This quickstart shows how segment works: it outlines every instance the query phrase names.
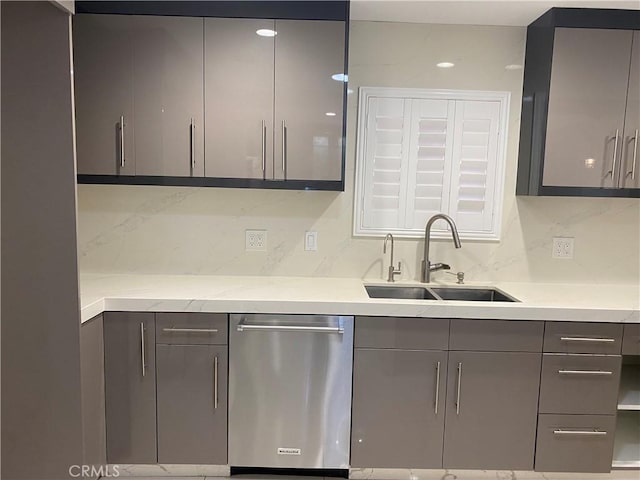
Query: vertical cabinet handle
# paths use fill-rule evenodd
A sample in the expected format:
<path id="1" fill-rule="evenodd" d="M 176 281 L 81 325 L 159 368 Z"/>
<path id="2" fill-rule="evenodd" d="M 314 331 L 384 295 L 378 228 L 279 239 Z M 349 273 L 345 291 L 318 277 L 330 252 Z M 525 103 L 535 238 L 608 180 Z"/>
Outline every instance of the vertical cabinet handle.
<path id="1" fill-rule="evenodd" d="M 287 153 L 287 129 L 285 119 L 282 122 L 282 170 L 285 181 L 286 179 L 286 175 Z"/>
<path id="2" fill-rule="evenodd" d="M 263 179 L 266 179 L 266 123 L 263 119 L 261 122 L 261 151 L 262 165 Z"/>
<path id="3" fill-rule="evenodd" d="M 196 164 L 195 155 L 195 119 L 191 117 L 190 124 L 190 164 L 192 171 L 192 175 Z"/>
<path id="4" fill-rule="evenodd" d="M 637 160 L 638 140 L 639 134 L 639 130 L 637 129 L 636 128 L 634 137 L 632 137 L 634 141 L 633 156 L 632 165 L 631 170 L 627 172 L 625 177 L 628 177 L 630 174 L 632 180 L 635 180 L 635 173 Z"/>
<path id="5" fill-rule="evenodd" d="M 142 376 L 145 377 L 146 375 L 146 360 L 145 337 L 145 332 L 144 323 L 140 322 L 141 350 L 141 358 Z"/>
<path id="6" fill-rule="evenodd" d="M 119 127 L 120 159 L 120 168 L 124 168 L 126 163 L 125 154 L 125 144 L 124 117 L 125 116 L 121 115 L 118 127 Z"/>
<path id="7" fill-rule="evenodd" d="M 461 386 L 462 364 L 463 363 L 459 362 L 457 368 L 457 373 L 456 394 L 456 400 L 455 404 L 456 408 L 456 414 L 458 415 L 460 412 L 460 404 Z"/>
<path id="8" fill-rule="evenodd" d="M 214 409 L 218 409 L 218 358 L 217 354 L 214 358 L 213 369 L 213 373 L 214 373 L 213 377 L 214 389 Z"/>
<path id="9" fill-rule="evenodd" d="M 619 133 L 619 129 L 617 129 L 616 132 L 614 139 L 614 148 L 612 162 L 612 166 L 611 171 L 607 172 L 607 176 L 610 172 L 612 180 L 615 180 L 616 171 L 617 159 L 618 141 Z"/>
<path id="10" fill-rule="evenodd" d="M 436 374 L 435 397 L 434 401 L 435 403 L 434 408 L 434 412 L 436 416 L 438 413 L 439 395 L 440 373 L 441 362 L 439 360 L 436 365 Z"/>

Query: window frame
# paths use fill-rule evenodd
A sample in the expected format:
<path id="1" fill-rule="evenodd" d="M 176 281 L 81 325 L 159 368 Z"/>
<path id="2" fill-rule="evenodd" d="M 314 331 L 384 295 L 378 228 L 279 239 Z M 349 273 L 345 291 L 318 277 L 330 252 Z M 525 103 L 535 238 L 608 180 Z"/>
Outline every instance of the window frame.
<path id="1" fill-rule="evenodd" d="M 424 238 L 424 230 L 392 228 L 366 228 L 362 226 L 364 215 L 366 145 L 369 99 L 373 97 L 401 99 L 430 99 L 443 100 L 499 102 L 500 118 L 498 122 L 495 184 L 493 191 L 494 200 L 493 205 L 492 227 L 490 231 L 466 231 L 459 228 L 460 237 L 464 240 L 487 242 L 497 242 L 501 240 L 502 219 L 506 170 L 506 160 L 508 144 L 508 130 L 511 93 L 507 91 L 494 91 L 382 87 L 360 87 L 358 98 L 356 145 L 356 160 L 354 194 L 354 210 L 353 237 L 384 237 L 388 232 L 399 238 Z M 432 230 L 432 238 L 449 238 L 451 234 L 446 229 L 438 229 L 436 224 Z M 442 213 L 450 214 L 451 210 Z"/>

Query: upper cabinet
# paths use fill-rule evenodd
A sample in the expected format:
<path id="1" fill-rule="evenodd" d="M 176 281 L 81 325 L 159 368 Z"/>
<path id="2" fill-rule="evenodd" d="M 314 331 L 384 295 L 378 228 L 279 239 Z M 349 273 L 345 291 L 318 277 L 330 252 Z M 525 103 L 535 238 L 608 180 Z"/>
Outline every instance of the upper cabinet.
<path id="1" fill-rule="evenodd" d="M 205 173 L 207 177 L 260 179 L 267 181 L 341 181 L 343 160 L 343 118 L 344 84 L 340 75 L 344 73 L 345 22 L 329 21 L 232 19 L 206 18 L 205 23 L 205 62 L 206 142 Z"/>
<path id="2" fill-rule="evenodd" d="M 344 190 L 344 106 L 346 99 L 346 9 L 342 19 L 312 11 L 287 13 L 286 4 L 278 6 L 284 11 L 274 12 L 274 18 L 219 18 L 220 11 L 213 17 L 202 18 L 203 10 L 195 4 L 190 6 L 198 16 L 80 14 L 74 19 L 75 77 L 79 182 Z M 79 9 L 95 8 L 89 1 Z"/>
<path id="3" fill-rule="evenodd" d="M 203 50 L 201 18 L 115 15 L 79 15 L 74 18 L 74 46 L 78 174 L 83 175 L 133 176 L 170 176 L 179 177 L 200 176 L 204 173 L 203 98 Z"/>
<path id="4" fill-rule="evenodd" d="M 528 27 L 518 173 L 517 194 L 524 195 L 605 196 L 640 197 L 640 174 L 637 163 L 639 117 L 640 37 L 640 16 L 638 12 L 565 9 L 553 9 Z"/>

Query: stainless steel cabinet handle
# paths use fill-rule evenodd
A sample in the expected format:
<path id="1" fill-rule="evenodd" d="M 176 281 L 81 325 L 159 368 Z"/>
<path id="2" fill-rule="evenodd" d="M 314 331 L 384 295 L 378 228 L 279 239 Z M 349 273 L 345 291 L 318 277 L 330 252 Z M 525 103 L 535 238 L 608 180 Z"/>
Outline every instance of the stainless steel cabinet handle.
<path id="1" fill-rule="evenodd" d="M 614 148 L 612 162 L 612 168 L 608 173 L 607 171 L 607 175 L 610 173 L 613 181 L 615 178 L 616 173 L 617 155 L 618 145 L 619 129 L 617 129 L 616 132 L 614 140 Z"/>
<path id="2" fill-rule="evenodd" d="M 261 122 L 261 141 L 262 165 L 263 179 L 267 178 L 266 177 L 266 123 L 263 119 Z"/>
<path id="3" fill-rule="evenodd" d="M 606 343 L 610 343 L 615 342 L 615 338 L 601 337 L 603 338 L 591 337 L 560 337 L 560 341 L 575 342 L 585 342 Z"/>
<path id="4" fill-rule="evenodd" d="M 282 169 L 285 181 L 286 179 L 286 173 L 287 153 L 287 129 L 285 120 L 282 120 Z"/>
<path id="5" fill-rule="evenodd" d="M 457 367 L 457 373 L 456 394 L 456 400 L 455 404 L 456 408 L 456 414 L 460 414 L 460 407 L 461 385 L 462 363 L 460 362 Z"/>
<path id="6" fill-rule="evenodd" d="M 570 435 L 591 436 L 607 436 L 607 431 L 591 430 L 568 430 L 556 429 L 553 431 L 554 435 Z"/>
<path id="7" fill-rule="evenodd" d="M 141 344 L 141 358 L 142 376 L 145 377 L 146 375 L 146 360 L 145 337 L 145 332 L 144 323 L 140 322 Z"/>
<path id="8" fill-rule="evenodd" d="M 634 141 L 633 158 L 632 163 L 632 167 L 630 171 L 626 173 L 625 177 L 628 177 L 630 174 L 632 180 L 635 180 L 635 173 L 637 160 L 638 140 L 639 134 L 639 130 L 637 129 L 636 128 L 634 138 L 633 136 Z"/>
<path id="9" fill-rule="evenodd" d="M 194 118 L 191 118 L 190 125 L 190 164 L 192 169 L 194 169 L 196 164 L 195 155 L 195 122 Z"/>
<path id="10" fill-rule="evenodd" d="M 613 374 L 613 371 L 593 370 L 558 370 L 558 374 L 565 375 L 583 375 L 604 376 L 608 376 Z"/>
<path id="11" fill-rule="evenodd" d="M 438 413 L 439 395 L 440 373 L 440 369 L 441 363 L 439 360 L 436 365 L 436 376 L 435 397 L 435 401 L 434 412 L 436 416 Z"/>
<path id="12" fill-rule="evenodd" d="M 120 117 L 119 127 L 120 139 L 119 137 L 120 143 L 120 168 L 124 168 L 126 163 L 125 154 L 125 146 L 124 117 L 122 114 Z"/>
<path id="13" fill-rule="evenodd" d="M 294 332 L 335 333 L 343 334 L 345 329 L 341 326 L 335 327 L 311 326 L 293 325 L 265 325 L 253 324 L 249 325 L 245 324 L 239 324 L 237 327 L 237 331 L 241 332 L 246 331 L 271 331 Z"/>
<path id="14" fill-rule="evenodd" d="M 214 363 L 213 367 L 214 373 L 214 409 L 218 409 L 218 356 L 214 356 Z"/>
<path id="15" fill-rule="evenodd" d="M 193 328 L 184 328 L 166 327 L 168 328 L 163 328 L 163 332 L 174 333 L 218 333 L 218 329 Z"/>

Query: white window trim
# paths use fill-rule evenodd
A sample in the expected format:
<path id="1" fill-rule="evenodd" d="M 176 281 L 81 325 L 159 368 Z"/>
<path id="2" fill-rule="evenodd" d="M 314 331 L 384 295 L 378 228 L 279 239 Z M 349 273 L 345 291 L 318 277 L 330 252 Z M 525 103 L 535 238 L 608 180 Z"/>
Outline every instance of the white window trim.
<path id="1" fill-rule="evenodd" d="M 424 238 L 424 231 L 411 231 L 404 229 L 378 229 L 362 227 L 365 188 L 364 181 L 367 114 L 366 110 L 370 97 L 433 99 L 444 99 L 490 101 L 498 101 L 500 105 L 500 113 L 498 149 L 496 164 L 496 180 L 494 188 L 494 213 L 491 232 L 465 231 L 460 231 L 460 237 L 465 240 L 492 242 L 500 241 L 504 198 L 504 188 L 506 169 L 506 161 L 508 134 L 508 121 L 511 92 L 495 91 L 481 91 L 438 89 L 403 88 L 383 87 L 359 87 L 359 94 L 356 151 L 356 169 L 354 203 L 354 217 L 353 236 L 358 237 L 382 237 L 389 233 L 400 238 Z M 450 232 L 432 230 L 432 238 L 450 238 Z"/>

